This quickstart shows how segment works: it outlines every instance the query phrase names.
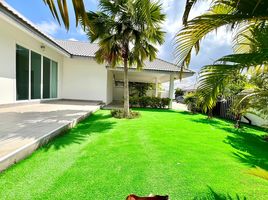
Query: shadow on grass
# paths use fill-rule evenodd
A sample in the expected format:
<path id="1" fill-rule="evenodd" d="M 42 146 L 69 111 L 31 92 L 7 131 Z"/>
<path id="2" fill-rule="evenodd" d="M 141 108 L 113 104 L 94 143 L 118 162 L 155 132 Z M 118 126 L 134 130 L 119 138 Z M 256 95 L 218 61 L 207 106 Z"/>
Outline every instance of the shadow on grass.
<path id="1" fill-rule="evenodd" d="M 211 187 L 207 187 L 209 188 L 209 192 L 207 194 L 200 196 L 194 198 L 194 200 L 244 200 L 248 199 L 244 196 L 240 196 L 237 194 L 234 196 L 229 195 L 231 194 L 223 194 L 215 192 Z"/>
<path id="2" fill-rule="evenodd" d="M 235 152 L 234 155 L 237 158 L 243 163 L 247 164 L 251 167 L 259 167 L 263 169 L 268 170 L 268 142 L 264 141 L 264 139 L 260 136 L 242 131 L 237 131 L 235 134 L 227 136 L 225 143 L 229 144 L 234 148 L 238 150 L 238 152 Z"/>
<path id="3" fill-rule="evenodd" d="M 265 141 L 262 136 L 256 134 L 254 131 L 264 131 L 265 129 L 253 126 L 245 125 L 240 129 L 235 129 L 233 126 L 232 121 L 228 120 L 220 120 L 214 119 L 210 120 L 203 118 L 205 119 L 190 119 L 193 121 L 198 123 L 209 124 L 218 129 L 226 131 L 230 133 L 223 142 L 230 145 L 238 151 L 233 153 L 236 158 L 241 162 L 250 166 L 251 167 L 259 167 L 263 169 L 268 170 L 268 142 Z M 262 133 L 265 134 L 265 132 Z"/>
<path id="4" fill-rule="evenodd" d="M 107 120 L 108 119 L 112 117 L 110 116 L 112 115 L 108 114 L 95 113 L 90 116 L 84 120 L 80 122 L 77 126 L 65 132 L 60 135 L 54 140 L 49 143 L 43 147 L 43 149 L 48 150 L 51 148 L 57 149 L 61 149 L 71 144 L 77 143 L 75 144 L 80 144 L 87 139 L 87 137 L 93 134 L 99 134 L 103 133 L 108 130 L 113 128 L 113 127 L 116 122 Z"/>

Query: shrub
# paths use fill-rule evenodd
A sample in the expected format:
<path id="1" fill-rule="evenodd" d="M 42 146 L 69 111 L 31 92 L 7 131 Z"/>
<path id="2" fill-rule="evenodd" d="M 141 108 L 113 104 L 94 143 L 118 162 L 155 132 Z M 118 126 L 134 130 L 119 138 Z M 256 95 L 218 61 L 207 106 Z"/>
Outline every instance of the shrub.
<path id="1" fill-rule="evenodd" d="M 115 110 L 111 110 L 111 115 L 115 118 L 116 118 L 120 119 L 125 118 L 124 110 L 122 109 L 113 109 Z M 140 117 L 140 113 L 139 112 L 131 111 L 130 109 L 130 113 L 128 118 L 127 116 L 128 119 L 132 119 Z"/>
<path id="2" fill-rule="evenodd" d="M 149 101 L 149 106 L 152 108 L 161 108 L 161 98 L 155 97 L 151 97 Z"/>
<path id="3" fill-rule="evenodd" d="M 178 96 L 183 96 L 184 94 L 183 90 L 179 88 L 178 87 L 175 91 L 175 98 L 180 97 Z"/>
<path id="4" fill-rule="evenodd" d="M 141 108 L 145 108 L 149 106 L 150 100 L 152 98 L 148 97 L 144 96 L 145 97 L 140 97 L 139 100 L 139 105 Z"/>
<path id="5" fill-rule="evenodd" d="M 170 98 L 163 98 L 161 99 L 160 108 L 167 108 L 165 107 L 169 106 L 169 104 L 171 100 Z"/>
<path id="6" fill-rule="evenodd" d="M 137 107 L 144 108 L 148 107 L 155 108 L 165 108 L 169 105 L 170 101 L 170 99 L 168 98 L 150 97 L 131 97 L 130 100 L 130 106 L 133 107 Z"/>
<path id="7" fill-rule="evenodd" d="M 139 98 L 137 97 L 130 97 L 129 101 L 130 107 L 137 107 L 139 104 Z"/>
<path id="8" fill-rule="evenodd" d="M 192 113 L 196 113 L 199 109 L 198 104 L 198 95 L 196 93 L 192 92 L 193 93 L 188 93 L 184 98 L 184 102 L 187 106 L 188 110 L 192 112 Z"/>

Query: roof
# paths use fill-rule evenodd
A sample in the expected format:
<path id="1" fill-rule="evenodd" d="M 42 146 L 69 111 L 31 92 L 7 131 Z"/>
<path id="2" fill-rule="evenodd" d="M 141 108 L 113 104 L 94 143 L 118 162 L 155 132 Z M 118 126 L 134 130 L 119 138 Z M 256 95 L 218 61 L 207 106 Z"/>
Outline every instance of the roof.
<path id="1" fill-rule="evenodd" d="M 67 50 L 74 56 L 90 57 L 94 58 L 96 52 L 99 48 L 99 47 L 98 43 L 94 43 L 77 41 L 76 41 L 57 40 L 57 43 Z M 163 60 L 158 58 L 151 62 L 149 60 L 145 61 L 145 65 L 142 70 L 159 71 L 176 72 L 180 72 L 180 68 L 174 64 Z M 194 73 L 193 71 L 186 69 L 182 72 L 190 73 Z M 132 67 L 133 70 L 136 67 Z"/>
<path id="2" fill-rule="evenodd" d="M 21 25 L 29 31 L 35 34 L 44 40 L 51 45 L 55 47 L 59 50 L 66 54 L 70 55 L 70 53 L 65 49 L 56 43 L 56 41 L 50 36 L 42 32 L 34 23 L 27 19 L 21 14 L 4 1 L 2 1 L 0 0 L 0 12 L 4 13 L 7 16 L 11 18 L 19 24 Z"/>
<path id="3" fill-rule="evenodd" d="M 95 57 L 95 54 L 99 47 L 97 43 L 92 43 L 80 41 L 61 40 L 60 40 L 57 40 L 57 42 L 60 46 L 64 48 L 74 56 L 91 57 Z"/>
<path id="4" fill-rule="evenodd" d="M 0 11 L 21 25 L 29 31 L 35 34 L 60 51 L 69 56 L 74 57 L 72 56 L 85 57 L 90 57 L 95 58 L 95 53 L 99 48 L 98 43 L 93 43 L 77 41 L 56 40 L 50 36 L 44 33 L 33 23 L 5 2 L 0 0 Z M 143 69 L 145 70 L 156 71 L 175 72 L 179 72 L 180 68 L 174 64 L 160 59 L 156 59 L 152 62 L 148 61 L 145 61 L 145 65 Z M 194 73 L 193 71 L 186 69 L 182 72 L 187 73 Z M 132 69 L 136 69 L 133 66 Z"/>

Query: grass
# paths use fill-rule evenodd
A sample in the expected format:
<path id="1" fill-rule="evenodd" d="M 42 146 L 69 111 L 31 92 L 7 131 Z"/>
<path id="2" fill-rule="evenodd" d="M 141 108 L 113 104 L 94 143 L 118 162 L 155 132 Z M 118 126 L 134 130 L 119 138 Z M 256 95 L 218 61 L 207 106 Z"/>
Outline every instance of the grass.
<path id="1" fill-rule="evenodd" d="M 248 127 L 236 131 L 230 122 L 217 119 L 208 120 L 202 115 L 193 115 L 183 112 L 152 110 L 141 110 L 141 117 L 133 120 L 123 120 L 111 118 L 108 111 L 99 111 L 62 136 L 56 139 L 46 146 L 38 150 L 31 156 L 0 174 L 0 199 L 79 199 L 102 200 L 123 200 L 128 194 L 133 193 L 140 195 L 157 194 L 168 194 L 172 200 L 191 199 L 268 199 L 268 181 L 248 172 L 255 167 L 264 170 L 268 170 L 268 143 L 263 141 L 260 137 L 265 133 L 260 130 Z"/>

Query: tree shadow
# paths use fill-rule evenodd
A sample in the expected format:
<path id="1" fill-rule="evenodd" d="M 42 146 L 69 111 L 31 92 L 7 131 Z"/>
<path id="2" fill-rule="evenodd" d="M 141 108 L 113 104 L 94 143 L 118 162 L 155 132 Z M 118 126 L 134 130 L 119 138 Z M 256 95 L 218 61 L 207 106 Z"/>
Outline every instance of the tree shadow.
<path id="1" fill-rule="evenodd" d="M 230 145 L 234 148 L 238 150 L 238 152 L 233 152 L 234 156 L 242 162 L 250 166 L 251 167 L 259 167 L 263 169 L 268 170 L 268 144 L 261 136 L 251 133 L 243 131 L 237 131 L 235 134 L 227 136 L 226 140 L 224 142 Z"/>
<path id="2" fill-rule="evenodd" d="M 259 167 L 265 170 L 268 170 L 268 142 L 264 140 L 263 136 L 257 135 L 255 131 L 263 131 L 263 135 L 266 135 L 263 128 L 247 125 L 243 125 L 243 128 L 237 129 L 233 127 L 232 121 L 228 120 L 224 120 L 214 119 L 210 120 L 206 119 L 190 119 L 193 121 L 198 123 L 209 124 L 218 129 L 223 130 L 231 134 L 228 135 L 224 141 L 227 145 L 228 144 L 238 151 L 233 153 L 234 157 L 238 159 L 241 162 L 251 167 Z"/>
<path id="3" fill-rule="evenodd" d="M 200 196 L 195 197 L 193 200 L 244 200 L 248 199 L 244 196 L 240 196 L 237 194 L 234 196 L 229 195 L 231 194 L 223 194 L 216 192 L 210 187 L 208 185 L 209 191 L 207 194 Z"/>
<path id="4" fill-rule="evenodd" d="M 114 125 L 117 122 L 106 120 L 112 117 L 110 116 L 112 115 L 108 114 L 94 113 L 87 118 L 82 121 L 75 127 L 71 129 L 64 132 L 58 136 L 52 141 L 47 144 L 42 148 L 47 151 L 52 148 L 57 149 L 57 150 L 65 147 L 71 144 L 80 144 L 87 139 L 87 137 L 93 134 L 100 134 L 105 132 L 110 129 L 112 129 Z"/>

